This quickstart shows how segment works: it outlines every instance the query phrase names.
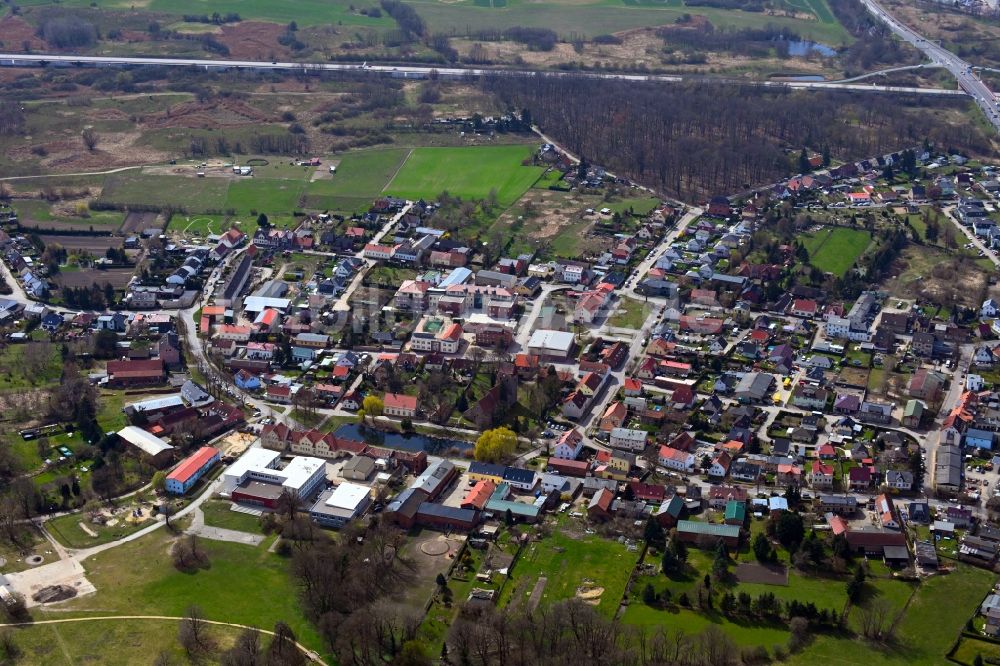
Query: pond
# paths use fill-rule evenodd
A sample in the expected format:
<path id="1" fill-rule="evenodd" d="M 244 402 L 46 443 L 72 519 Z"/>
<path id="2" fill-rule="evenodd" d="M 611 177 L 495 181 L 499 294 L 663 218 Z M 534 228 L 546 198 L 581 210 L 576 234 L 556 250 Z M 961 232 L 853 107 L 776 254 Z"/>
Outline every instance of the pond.
<path id="1" fill-rule="evenodd" d="M 473 448 L 473 444 L 465 441 L 434 437 L 417 433 L 405 434 L 385 431 L 354 423 L 342 424 L 334 433 L 338 437 L 360 441 L 373 445 L 414 452 L 423 451 L 431 455 L 442 455 L 453 449 L 460 451 L 465 451 Z"/>
<path id="2" fill-rule="evenodd" d="M 812 52 L 816 52 L 825 57 L 831 57 L 836 55 L 836 50 L 830 46 L 820 43 L 802 40 L 796 41 L 787 41 L 788 55 L 799 57 L 807 56 Z"/>

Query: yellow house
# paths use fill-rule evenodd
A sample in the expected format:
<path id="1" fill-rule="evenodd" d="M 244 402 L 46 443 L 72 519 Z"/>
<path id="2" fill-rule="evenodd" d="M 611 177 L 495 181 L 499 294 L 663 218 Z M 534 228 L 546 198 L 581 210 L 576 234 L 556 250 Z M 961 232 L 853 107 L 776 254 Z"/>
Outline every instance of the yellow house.
<path id="1" fill-rule="evenodd" d="M 485 462 L 473 461 L 470 465 L 468 475 L 471 480 L 476 481 L 490 481 L 498 485 L 503 481 L 505 470 L 504 466 Z"/>

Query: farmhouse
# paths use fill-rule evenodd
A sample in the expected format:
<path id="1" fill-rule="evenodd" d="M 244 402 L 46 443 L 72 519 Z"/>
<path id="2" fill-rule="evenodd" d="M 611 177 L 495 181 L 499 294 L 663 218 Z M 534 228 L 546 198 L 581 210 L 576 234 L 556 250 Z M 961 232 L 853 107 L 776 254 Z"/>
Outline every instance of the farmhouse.
<path id="1" fill-rule="evenodd" d="M 114 388 L 127 388 L 163 384 L 166 379 L 166 372 L 163 362 L 159 359 L 151 360 L 136 360 L 108 361 L 107 366 L 107 386 Z"/>
<path id="2" fill-rule="evenodd" d="M 739 545 L 741 528 L 735 525 L 715 524 L 685 520 L 680 520 L 677 524 L 677 535 L 684 542 L 693 544 L 701 548 L 714 548 L 721 540 L 729 549 L 735 549 Z"/>
<path id="3" fill-rule="evenodd" d="M 417 412 L 418 400 L 416 396 L 410 396 L 402 394 L 386 393 L 384 397 L 384 414 L 387 416 L 393 416 L 401 418 L 414 418 Z"/>

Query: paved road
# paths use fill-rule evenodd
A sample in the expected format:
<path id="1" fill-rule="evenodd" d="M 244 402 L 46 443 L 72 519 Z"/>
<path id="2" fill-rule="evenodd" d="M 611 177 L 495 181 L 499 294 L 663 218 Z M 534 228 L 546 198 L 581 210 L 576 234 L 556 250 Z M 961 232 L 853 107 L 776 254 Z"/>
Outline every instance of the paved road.
<path id="1" fill-rule="evenodd" d="M 473 79 L 492 74 L 523 77 L 582 78 L 639 82 L 675 83 L 695 81 L 716 82 L 741 86 L 751 84 L 764 87 L 894 93 L 924 94 L 934 96 L 947 96 L 962 95 L 961 91 L 938 88 L 921 88 L 901 86 L 879 86 L 844 83 L 801 81 L 755 81 L 718 77 L 575 71 L 571 72 L 513 69 L 447 68 L 427 66 L 404 66 L 333 63 L 316 63 L 240 60 L 140 57 L 88 56 L 45 54 L 22 54 L 0 53 L 0 66 L 15 67 L 56 65 L 66 67 L 82 66 L 105 67 L 149 66 L 194 67 L 212 71 L 223 71 L 233 69 L 249 69 L 265 71 L 312 72 L 367 72 L 398 78 L 426 79 L 433 75 L 447 79 Z"/>
<path id="2" fill-rule="evenodd" d="M 957 80 L 962 91 L 971 96 L 997 131 L 1000 131 L 1000 113 L 994 93 L 973 73 L 971 65 L 943 47 L 925 38 L 914 30 L 900 22 L 875 0 L 862 0 L 867 9 L 874 15 L 888 25 L 896 35 L 924 53 L 934 64 L 947 68 Z"/>

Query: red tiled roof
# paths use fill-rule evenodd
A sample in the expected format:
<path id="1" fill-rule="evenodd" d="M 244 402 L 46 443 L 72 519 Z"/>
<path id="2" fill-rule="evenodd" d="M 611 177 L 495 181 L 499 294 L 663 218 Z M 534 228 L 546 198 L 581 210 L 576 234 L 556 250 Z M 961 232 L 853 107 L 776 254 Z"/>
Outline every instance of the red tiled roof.
<path id="1" fill-rule="evenodd" d="M 167 478 L 173 480 L 183 483 L 187 481 L 211 460 L 215 456 L 219 453 L 217 449 L 205 446 L 201 448 L 183 461 L 173 470 Z"/>
<path id="2" fill-rule="evenodd" d="M 415 411 L 418 403 L 417 397 L 402 394 L 386 393 L 383 400 L 385 407 L 390 407 L 396 409 L 411 410 Z"/>

